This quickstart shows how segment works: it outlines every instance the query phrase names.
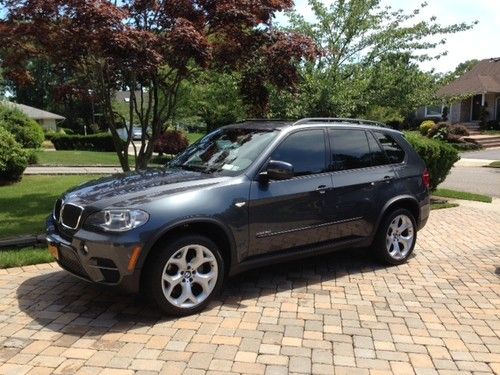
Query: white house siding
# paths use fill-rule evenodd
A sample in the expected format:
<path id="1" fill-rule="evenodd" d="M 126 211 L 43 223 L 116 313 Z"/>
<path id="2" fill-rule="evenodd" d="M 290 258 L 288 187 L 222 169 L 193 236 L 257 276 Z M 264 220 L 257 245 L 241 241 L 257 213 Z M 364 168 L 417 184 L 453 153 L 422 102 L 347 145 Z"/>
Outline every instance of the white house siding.
<path id="1" fill-rule="evenodd" d="M 489 119 L 491 120 L 495 120 L 496 113 L 495 112 L 495 103 L 497 94 L 495 93 L 487 93 L 485 96 L 485 104 L 486 102 L 488 106 L 487 109 L 489 113 Z"/>
<path id="2" fill-rule="evenodd" d="M 41 119 L 40 120 L 36 120 L 41 126 L 44 130 L 51 130 L 56 131 L 57 129 L 56 119 Z"/>

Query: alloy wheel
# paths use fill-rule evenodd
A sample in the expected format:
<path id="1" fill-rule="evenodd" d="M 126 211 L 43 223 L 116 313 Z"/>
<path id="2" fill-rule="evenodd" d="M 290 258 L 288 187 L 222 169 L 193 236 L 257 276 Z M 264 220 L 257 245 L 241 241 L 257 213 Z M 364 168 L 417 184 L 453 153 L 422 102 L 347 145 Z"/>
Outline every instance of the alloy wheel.
<path id="1" fill-rule="evenodd" d="M 217 261 L 212 251 L 206 247 L 201 245 L 194 244 L 185 246 L 178 250 L 170 257 L 165 266 L 162 273 L 162 288 L 165 298 L 173 305 L 180 308 L 193 308 L 200 304 L 208 298 L 216 286 L 218 275 L 218 266 Z"/>
<path id="2" fill-rule="evenodd" d="M 412 220 L 407 215 L 402 214 L 397 216 L 391 221 L 386 234 L 386 249 L 392 258 L 398 260 L 404 259 L 412 249 L 415 231 Z"/>

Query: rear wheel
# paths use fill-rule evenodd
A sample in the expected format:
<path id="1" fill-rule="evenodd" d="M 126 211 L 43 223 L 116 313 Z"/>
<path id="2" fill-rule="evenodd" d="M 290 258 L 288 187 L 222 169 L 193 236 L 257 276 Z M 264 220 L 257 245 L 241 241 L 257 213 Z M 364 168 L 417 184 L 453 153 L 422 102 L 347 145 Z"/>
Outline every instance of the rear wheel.
<path id="1" fill-rule="evenodd" d="M 201 311 L 220 290 L 224 274 L 224 265 L 222 257 L 218 248 L 211 240 L 205 237 L 196 235 L 187 235 L 176 240 L 159 250 L 158 254 L 149 265 L 148 273 L 149 289 L 153 298 L 161 309 L 168 314 L 180 316 L 192 314 Z"/>
<path id="2" fill-rule="evenodd" d="M 396 209 L 387 215 L 383 220 L 380 226 L 376 237 L 375 246 L 379 257 L 384 261 L 390 264 L 397 265 L 406 262 L 414 249 L 417 233 L 415 219 L 410 211 L 403 209 Z"/>

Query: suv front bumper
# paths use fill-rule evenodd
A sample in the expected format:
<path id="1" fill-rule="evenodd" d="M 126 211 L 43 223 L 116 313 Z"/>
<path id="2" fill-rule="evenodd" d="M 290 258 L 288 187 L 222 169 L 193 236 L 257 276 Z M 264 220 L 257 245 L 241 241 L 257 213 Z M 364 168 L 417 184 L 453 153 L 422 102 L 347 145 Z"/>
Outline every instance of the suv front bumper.
<path id="1" fill-rule="evenodd" d="M 142 250 L 141 244 L 134 243 L 126 244 L 116 243 L 111 236 L 80 230 L 70 238 L 60 234 L 52 216 L 47 222 L 47 241 L 52 254 L 56 253 L 56 261 L 63 269 L 84 280 L 107 285 L 117 286 L 128 292 L 135 293 L 139 292 L 140 276 L 140 270 L 136 268 L 132 259 L 137 257 L 136 253 Z"/>

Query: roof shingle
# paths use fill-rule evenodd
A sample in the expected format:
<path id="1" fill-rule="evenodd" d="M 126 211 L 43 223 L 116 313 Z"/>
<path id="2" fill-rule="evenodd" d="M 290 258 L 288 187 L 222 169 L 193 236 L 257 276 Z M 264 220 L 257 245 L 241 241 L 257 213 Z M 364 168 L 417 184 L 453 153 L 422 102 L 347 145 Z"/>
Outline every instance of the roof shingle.
<path id="1" fill-rule="evenodd" d="M 457 96 L 469 94 L 479 94 L 491 92 L 500 92 L 500 58 L 493 58 L 483 60 L 478 63 L 469 71 L 460 77 L 438 90 L 438 96 Z"/>

